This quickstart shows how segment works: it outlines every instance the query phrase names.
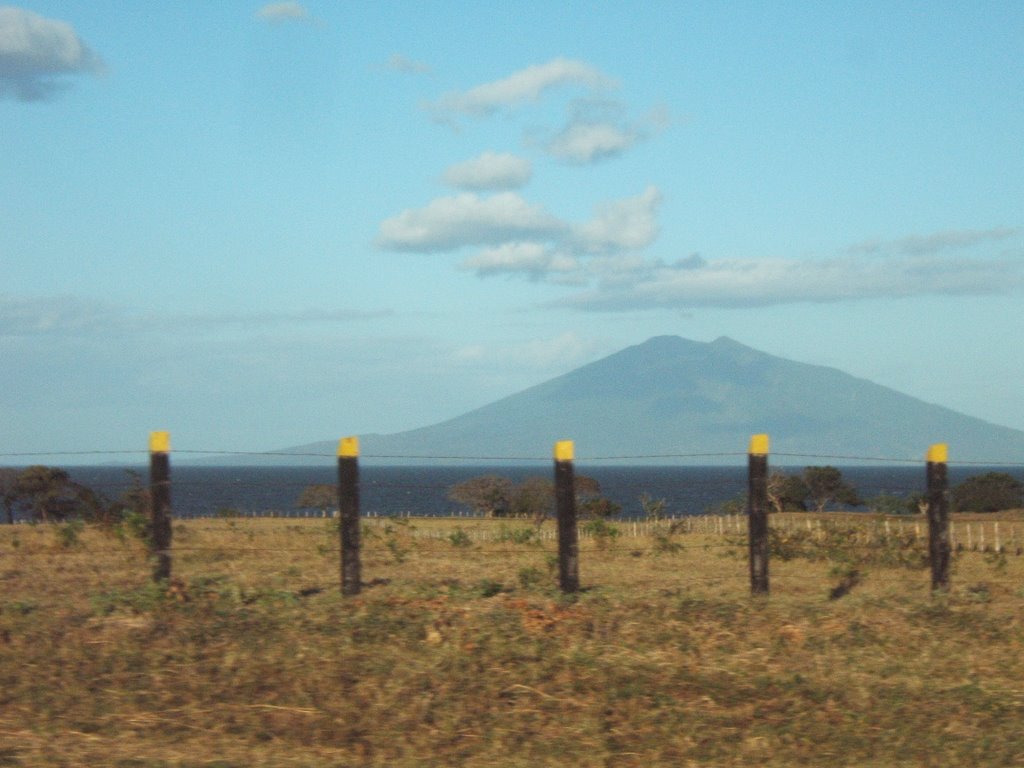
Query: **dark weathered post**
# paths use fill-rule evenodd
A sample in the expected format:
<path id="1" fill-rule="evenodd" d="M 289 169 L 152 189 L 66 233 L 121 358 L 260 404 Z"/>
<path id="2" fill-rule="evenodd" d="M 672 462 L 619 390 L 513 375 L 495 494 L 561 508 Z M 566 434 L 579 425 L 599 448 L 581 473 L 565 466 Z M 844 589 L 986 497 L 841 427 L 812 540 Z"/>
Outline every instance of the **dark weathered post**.
<path id="1" fill-rule="evenodd" d="M 150 504 L 151 526 L 150 549 L 155 561 L 153 576 L 155 581 L 169 580 L 171 573 L 171 546 L 172 536 L 171 513 L 170 472 L 170 434 L 164 430 L 150 433 Z"/>
<path id="2" fill-rule="evenodd" d="M 573 460 L 574 456 L 574 445 L 572 441 L 560 441 L 555 444 L 554 459 L 556 510 L 558 537 L 559 587 L 565 593 L 576 593 L 579 589 L 579 555 L 575 497 Z"/>
<path id="3" fill-rule="evenodd" d="M 361 588 L 359 475 L 358 460 L 359 446 L 357 437 L 345 437 L 338 444 L 338 493 L 339 525 L 341 548 L 341 587 L 343 595 L 357 595 Z"/>
<path id="4" fill-rule="evenodd" d="M 926 457 L 927 462 L 926 479 L 927 485 L 926 496 L 929 531 L 929 558 L 931 569 L 931 582 L 932 590 L 944 590 L 948 588 L 951 551 L 949 528 L 949 501 L 947 460 L 949 447 L 945 444 L 935 444 L 929 447 Z"/>
<path id="5" fill-rule="evenodd" d="M 768 492 L 767 494 L 769 438 L 766 434 L 752 435 L 748 456 L 748 511 L 749 551 L 751 593 L 756 595 L 769 593 Z"/>

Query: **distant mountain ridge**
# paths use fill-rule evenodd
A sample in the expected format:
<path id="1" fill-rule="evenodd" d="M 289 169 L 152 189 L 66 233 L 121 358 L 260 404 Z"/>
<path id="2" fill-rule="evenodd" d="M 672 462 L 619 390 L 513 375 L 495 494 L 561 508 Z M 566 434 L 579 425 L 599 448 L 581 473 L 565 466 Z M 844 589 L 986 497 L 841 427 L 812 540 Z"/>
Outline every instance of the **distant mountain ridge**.
<path id="1" fill-rule="evenodd" d="M 751 434 L 768 432 L 775 463 L 813 463 L 803 456 L 787 458 L 783 453 L 827 457 L 830 463 L 841 463 L 838 457 L 920 460 L 931 443 L 945 442 L 950 444 L 950 460 L 1003 462 L 1024 460 L 1024 431 L 1003 427 L 932 404 L 832 368 L 796 362 L 763 353 L 725 337 L 704 344 L 674 336 L 658 336 L 457 417 L 430 426 L 394 434 L 361 436 L 361 453 L 369 461 L 396 463 L 414 457 L 425 462 L 444 457 L 501 458 L 548 457 L 556 440 L 574 439 L 579 460 L 614 457 L 633 463 L 732 463 L 745 451 Z M 336 439 L 288 449 L 284 453 L 331 453 Z"/>

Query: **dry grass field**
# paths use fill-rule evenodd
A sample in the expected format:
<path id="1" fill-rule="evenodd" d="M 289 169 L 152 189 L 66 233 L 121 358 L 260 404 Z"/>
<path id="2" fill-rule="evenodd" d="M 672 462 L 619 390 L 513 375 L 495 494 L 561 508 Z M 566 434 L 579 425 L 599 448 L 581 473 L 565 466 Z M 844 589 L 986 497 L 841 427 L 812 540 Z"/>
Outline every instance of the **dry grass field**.
<path id="1" fill-rule="evenodd" d="M 891 530 L 887 540 L 858 539 L 857 526 L 881 526 L 865 517 L 811 524 L 804 515 L 773 541 L 770 598 L 750 598 L 743 537 L 727 526 L 588 537 L 581 546 L 581 593 L 567 598 L 555 589 L 554 541 L 537 541 L 528 523 L 463 520 L 368 521 L 364 529 L 363 594 L 340 597 L 337 535 L 329 520 L 183 520 L 174 524 L 174 579 L 154 586 L 142 544 L 130 535 L 77 526 L 0 526 L 0 766 L 548 766 L 927 766 L 1024 764 L 1024 559 L 1011 552 L 960 552 L 955 559 L 950 592 L 932 596 L 920 542 Z M 845 579 L 849 593 L 832 600 L 829 593 Z"/>

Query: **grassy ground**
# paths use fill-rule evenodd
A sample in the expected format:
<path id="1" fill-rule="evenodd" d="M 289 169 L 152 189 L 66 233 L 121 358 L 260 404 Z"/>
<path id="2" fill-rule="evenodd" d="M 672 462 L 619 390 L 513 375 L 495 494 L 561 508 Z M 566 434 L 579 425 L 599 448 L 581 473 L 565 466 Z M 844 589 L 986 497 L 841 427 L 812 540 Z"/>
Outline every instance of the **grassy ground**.
<path id="1" fill-rule="evenodd" d="M 1024 761 L 1024 556 L 965 551 L 956 556 L 950 593 L 932 597 L 919 543 L 905 537 L 857 545 L 856 520 L 791 526 L 774 541 L 771 597 L 751 599 L 742 535 L 723 529 L 585 539 L 581 554 L 582 593 L 570 600 L 554 589 L 554 541 L 534 541 L 527 524 L 484 521 L 373 521 L 364 529 L 364 594 L 340 597 L 337 539 L 327 520 L 191 520 L 175 524 L 174 581 L 151 585 L 145 553 L 136 538 L 75 526 L 0 526 L 0 766 L 68 765 L 147 766 L 563 766 L 1016 765 Z M 850 591 L 838 600 L 828 595 L 844 579 Z"/>

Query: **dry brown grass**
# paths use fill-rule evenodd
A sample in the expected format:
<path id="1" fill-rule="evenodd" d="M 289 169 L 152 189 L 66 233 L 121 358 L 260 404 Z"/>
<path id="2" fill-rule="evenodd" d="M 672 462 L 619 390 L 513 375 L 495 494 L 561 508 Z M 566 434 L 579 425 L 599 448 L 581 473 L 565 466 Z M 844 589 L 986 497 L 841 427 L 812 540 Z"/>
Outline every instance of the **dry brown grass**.
<path id="1" fill-rule="evenodd" d="M 553 542 L 514 543 L 528 526 L 509 522 L 502 542 L 494 521 L 375 521 L 366 527 L 363 595 L 341 598 L 336 536 L 324 520 L 207 520 L 175 523 L 174 582 L 154 587 L 141 544 L 90 528 L 77 533 L 50 526 L 0 526 L 0 766 L 347 766 L 952 765 L 1007 765 L 1024 763 L 1024 557 L 965 551 L 956 558 L 950 594 L 931 596 L 926 571 L 862 560 L 862 580 L 842 600 L 827 599 L 847 561 L 839 550 L 822 559 L 772 560 L 772 597 L 751 599 L 743 549 L 728 536 L 706 533 L 584 541 L 581 562 L 582 595 L 569 599 L 554 590 Z"/>

